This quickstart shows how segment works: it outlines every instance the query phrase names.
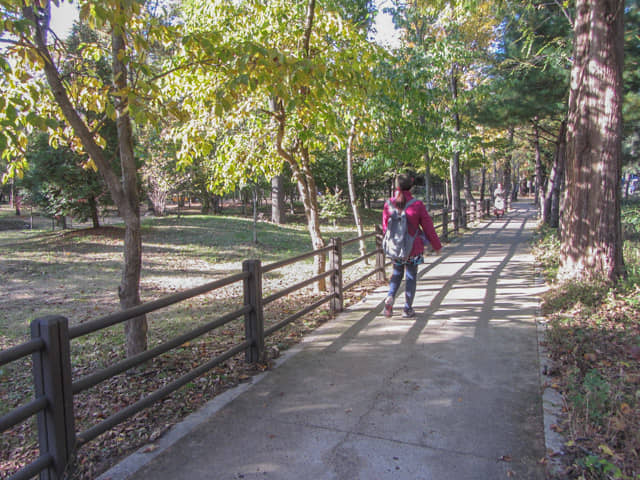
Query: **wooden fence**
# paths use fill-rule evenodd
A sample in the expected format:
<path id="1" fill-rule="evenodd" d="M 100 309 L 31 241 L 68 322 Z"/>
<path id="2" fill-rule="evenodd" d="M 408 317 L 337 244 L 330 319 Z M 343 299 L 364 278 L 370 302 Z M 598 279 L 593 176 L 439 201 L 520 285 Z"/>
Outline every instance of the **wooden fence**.
<path id="1" fill-rule="evenodd" d="M 62 480 L 78 448 L 208 372 L 230 358 L 244 352 L 246 361 L 253 363 L 264 358 L 265 338 L 299 318 L 328 302 L 332 315 L 342 311 L 345 291 L 375 274 L 378 280 L 385 280 L 385 261 L 381 246 L 381 230 L 378 226 L 375 232 L 345 241 L 339 238 L 332 239 L 327 247 L 263 266 L 260 260 L 245 260 L 240 273 L 72 327 L 64 316 L 47 316 L 35 319 L 31 324 L 31 340 L 0 352 L 0 367 L 31 355 L 33 367 L 34 399 L 0 418 L 0 433 L 36 415 L 40 456 L 11 476 L 8 480 L 26 480 L 38 475 L 43 480 Z M 238 282 L 243 282 L 244 302 L 241 308 L 212 320 L 206 324 L 137 355 L 122 360 L 108 367 L 76 380 L 72 378 L 70 342 L 75 339 Z M 114 376 L 118 375 L 241 317 L 244 318 L 245 340 L 161 388 L 120 410 L 84 431 L 76 432 L 74 418 L 74 396 Z M 310 258 L 318 255 L 328 255 L 329 265 L 326 271 L 265 297 L 262 290 L 262 280 L 264 274 Z M 265 330 L 264 319 L 264 306 L 291 293 L 318 282 L 321 278 L 328 278 L 329 289 L 326 295 Z M 350 244 L 375 237 L 376 248 L 371 252 L 343 264 L 343 248 Z M 371 257 L 375 258 L 374 267 L 346 285 L 343 281 L 343 271 Z M 448 238 L 450 219 L 446 209 L 431 212 L 443 242 Z M 487 204 L 465 213 L 465 223 L 490 212 Z"/>

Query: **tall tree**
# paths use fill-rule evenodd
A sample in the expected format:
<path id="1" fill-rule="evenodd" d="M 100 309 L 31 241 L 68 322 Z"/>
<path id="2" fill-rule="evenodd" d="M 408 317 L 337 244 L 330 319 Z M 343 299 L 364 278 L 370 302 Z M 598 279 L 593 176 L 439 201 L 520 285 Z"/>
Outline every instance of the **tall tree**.
<path id="1" fill-rule="evenodd" d="M 431 114 L 430 118 L 439 118 L 441 133 L 438 148 L 433 153 L 447 154 L 448 162 L 451 207 L 454 224 L 457 230 L 462 220 L 461 190 L 463 183 L 461 172 L 461 157 L 473 148 L 469 140 L 469 104 L 482 82 L 484 64 L 488 49 L 493 41 L 497 25 L 492 2 L 441 1 L 435 2 L 416 1 L 412 2 L 397 2 L 395 21 L 403 29 L 407 45 L 424 49 L 424 62 L 422 67 L 431 71 L 432 77 L 425 87 L 431 90 L 440 89 L 437 114 Z"/>
<path id="2" fill-rule="evenodd" d="M 357 63 L 357 50 L 345 48 L 344 38 L 353 34 L 352 25 L 328 9 L 317 7 L 315 0 L 308 0 L 304 3 L 276 0 L 266 3 L 255 0 L 236 2 L 191 0 L 186 4 L 185 21 L 189 34 L 183 54 L 184 61 L 201 58 L 200 68 L 194 70 L 189 89 L 182 88 L 183 78 L 176 78 L 179 85 L 172 93 L 177 97 L 184 98 L 184 105 L 191 115 L 190 122 L 183 124 L 181 153 L 186 161 L 195 156 L 213 153 L 216 162 L 233 163 L 228 172 L 242 172 L 247 163 L 253 163 L 253 169 L 262 169 L 269 178 L 278 173 L 283 162 L 290 169 L 303 204 L 312 245 L 316 250 L 324 247 L 320 223 L 317 187 L 312 168 L 317 150 L 321 149 L 324 139 L 337 135 L 341 127 L 334 105 L 339 89 L 353 81 L 353 66 L 344 59 Z M 316 273 L 324 272 L 326 260 L 322 254 L 316 257 Z M 221 136 L 225 136 L 224 147 L 212 147 Z M 265 155 L 255 155 L 256 151 L 264 151 Z M 324 278 L 318 285 L 324 290 Z"/>
<path id="3" fill-rule="evenodd" d="M 622 131 L 622 82 L 624 38 L 624 0 L 578 0 L 576 4 L 576 17 L 574 23 L 574 62 L 571 74 L 571 90 L 569 104 L 567 153 L 567 194 L 562 217 L 560 278 L 575 279 L 602 277 L 614 282 L 624 275 L 620 210 L 621 149 Z"/>
<path id="4" fill-rule="evenodd" d="M 20 129 L 26 127 L 48 129 L 52 138 L 65 137 L 78 151 L 85 152 L 102 177 L 125 224 L 124 257 L 121 281 L 118 290 L 121 308 L 126 309 L 139 304 L 142 254 L 137 167 L 133 144 L 133 121 L 143 123 L 165 116 L 154 109 L 169 106 L 158 101 L 160 94 L 153 81 L 157 74 L 148 63 L 151 44 L 170 44 L 169 28 L 166 23 L 162 24 L 144 8 L 144 1 L 107 0 L 97 3 L 84 1 L 80 6 L 80 22 L 86 22 L 101 33 L 99 42 L 85 46 L 80 52 L 86 58 L 104 57 L 111 60 L 112 78 L 106 84 L 92 62 L 77 62 L 75 69 L 62 75 L 61 63 L 67 56 L 60 48 L 64 46 L 49 30 L 51 3 L 59 4 L 58 0 L 27 1 L 11 0 L 0 4 L 3 19 L 0 40 L 7 45 L 5 54 L 11 61 L 2 61 L 2 73 L 12 89 L 9 102 L 0 102 L 0 108 L 11 122 L 4 122 L 10 132 L 4 145 L 4 155 L 11 156 L 14 161 L 10 167 L 14 172 L 21 167 Z M 131 356 L 147 348 L 147 323 L 144 315 L 128 321 L 125 326 L 127 355 Z M 121 170 L 115 170 L 105 149 L 105 142 L 97 132 L 104 117 L 115 121 Z M 61 129 L 52 118 L 60 120 L 67 128 Z"/>
<path id="5" fill-rule="evenodd" d="M 545 173 L 550 170 L 543 155 L 544 141 L 557 135 L 541 136 L 540 132 L 545 128 L 559 129 L 566 114 L 569 83 L 571 24 L 560 2 L 536 3 L 500 2 L 498 12 L 502 19 L 497 47 L 491 51 L 492 66 L 489 72 L 490 81 L 483 87 L 486 91 L 475 106 L 477 122 L 507 130 L 515 129 L 520 134 L 532 124 L 531 142 L 534 148 L 535 166 L 525 162 L 522 166 L 525 171 L 531 171 L 535 176 L 535 197 L 540 199 Z M 512 179 L 512 174 L 500 179 L 508 193 L 513 190 Z M 518 165 L 503 165 L 506 170 L 518 172 Z M 504 159 L 510 159 L 512 154 L 506 153 Z"/>

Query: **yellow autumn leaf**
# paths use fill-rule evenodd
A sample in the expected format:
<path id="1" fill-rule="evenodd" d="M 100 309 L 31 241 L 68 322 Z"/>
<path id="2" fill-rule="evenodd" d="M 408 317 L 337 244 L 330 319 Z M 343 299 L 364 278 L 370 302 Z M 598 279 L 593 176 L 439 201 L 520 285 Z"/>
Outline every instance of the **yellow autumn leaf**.
<path id="1" fill-rule="evenodd" d="M 615 455 L 614 453 L 609 446 L 605 444 L 601 444 L 600 446 L 599 444 L 599 449 L 606 455 L 614 457 Z"/>

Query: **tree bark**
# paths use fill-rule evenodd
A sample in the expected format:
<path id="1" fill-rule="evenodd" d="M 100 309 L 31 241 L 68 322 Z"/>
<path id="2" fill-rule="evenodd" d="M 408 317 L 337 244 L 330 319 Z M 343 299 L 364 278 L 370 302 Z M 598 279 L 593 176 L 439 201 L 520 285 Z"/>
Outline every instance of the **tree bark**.
<path id="1" fill-rule="evenodd" d="M 471 189 L 471 170 L 466 170 L 463 176 L 464 185 L 463 188 L 467 211 L 471 210 L 471 211 L 475 213 L 475 209 L 476 207 L 474 198 Z M 466 217 L 463 222 L 466 229 Z"/>
<path id="2" fill-rule="evenodd" d="M 127 96 L 123 95 L 116 100 L 115 104 L 118 141 L 122 172 L 123 200 L 128 206 L 120 211 L 125 224 L 125 232 L 124 249 L 125 261 L 121 283 L 118 290 L 121 307 L 127 309 L 140 304 L 140 281 L 142 265 L 142 245 L 137 174 L 137 170 L 133 148 L 133 133 Z M 118 26 L 112 26 L 112 50 L 113 56 L 112 63 L 115 91 L 126 91 L 127 87 L 128 72 L 125 63 L 120 59 L 125 57 L 126 44 L 123 33 Z M 132 356 L 147 350 L 147 322 L 145 314 L 129 320 L 125 325 L 127 356 Z"/>
<path id="3" fill-rule="evenodd" d="M 461 208 L 459 162 L 460 153 L 457 149 L 453 154 L 450 164 L 451 196 L 451 213 L 454 226 L 454 231 L 458 233 L 461 222 Z M 458 96 L 458 77 L 457 66 L 451 68 L 450 87 L 453 103 L 456 103 Z M 453 119 L 454 121 L 454 130 L 458 136 L 460 132 L 460 119 L 456 107 L 454 107 Z"/>
<path id="4" fill-rule="evenodd" d="M 424 176 L 425 180 L 425 201 L 427 210 L 429 210 L 431 206 L 432 190 L 431 174 L 430 165 L 429 153 L 427 149 L 424 155 L 425 167 L 425 172 Z"/>
<path id="5" fill-rule="evenodd" d="M 535 152 L 535 171 L 534 202 L 537 208 L 542 205 L 541 200 L 541 194 L 543 182 L 543 178 L 541 156 L 539 136 L 538 117 L 534 117 L 533 122 L 534 148 Z"/>
<path id="6" fill-rule="evenodd" d="M 317 196 L 317 188 L 310 169 L 310 159 L 308 149 L 304 147 L 298 147 L 300 152 L 297 158 L 293 152 L 286 150 L 283 144 L 287 119 L 282 102 L 278 100 L 275 115 L 278 127 L 276 135 L 276 150 L 288 163 L 292 170 L 293 178 L 296 182 L 301 199 L 303 203 L 307 225 L 314 249 L 324 248 L 325 244 L 320 231 L 320 211 Z M 324 273 L 326 265 L 326 259 L 325 254 L 316 255 L 314 264 L 316 274 Z M 326 291 L 326 280 L 323 278 L 318 281 L 317 287 L 319 291 Z"/>
<path id="7" fill-rule="evenodd" d="M 310 158 L 307 146 L 301 149 L 301 167 L 298 172 L 297 184 L 302 198 L 305 209 L 305 213 L 313 247 L 316 250 L 326 247 L 320 229 L 320 210 L 317 197 L 317 188 L 310 167 Z M 325 272 L 326 268 L 326 256 L 324 253 L 315 256 L 315 273 L 318 275 Z M 327 279 L 323 278 L 318 281 L 317 286 L 318 291 L 327 291 L 326 280 Z"/>
<path id="8" fill-rule="evenodd" d="M 284 199 L 284 183 L 282 175 L 277 175 L 272 178 L 271 185 L 272 188 L 271 193 L 271 200 L 272 204 L 271 213 L 271 221 L 277 224 L 283 224 L 285 215 L 284 208 L 285 210 Z"/>
<path id="9" fill-rule="evenodd" d="M 514 140 L 514 136 L 515 132 L 513 127 L 509 127 L 509 152 L 505 159 L 503 170 L 503 177 L 502 181 L 504 190 L 505 208 L 507 211 L 510 207 L 511 202 L 512 182 L 511 176 L 512 172 L 512 151 Z"/>
<path id="10" fill-rule="evenodd" d="M 252 230 L 253 243 L 257 245 L 258 243 L 257 224 L 258 226 L 258 185 L 253 183 L 252 188 L 252 203 L 253 211 L 252 209 L 253 215 Z"/>
<path id="11" fill-rule="evenodd" d="M 353 119 L 350 129 L 347 144 L 346 158 L 347 160 L 347 178 L 350 202 L 359 237 L 364 236 L 364 230 L 361 217 L 357 205 L 357 197 L 355 189 L 353 174 L 353 150 L 355 137 L 356 133 L 357 119 Z M 364 256 L 366 252 L 365 241 L 360 239 L 359 245 L 360 251 L 360 255 Z M 368 264 L 368 258 L 364 261 Z"/>
<path id="12" fill-rule="evenodd" d="M 550 173 L 547 188 L 545 195 L 543 213 L 543 222 L 553 228 L 559 227 L 559 209 L 562 186 L 564 182 L 566 157 L 566 120 L 563 120 L 560 125 L 552 169 Z"/>
<path id="13" fill-rule="evenodd" d="M 576 17 L 574 25 L 574 59 L 571 75 L 571 88 L 569 102 L 567 155 L 567 194 L 562 216 L 560 280 L 602 278 L 615 282 L 625 274 L 622 249 L 622 235 L 620 215 L 620 198 L 622 118 L 622 85 L 624 30 L 623 18 L 624 4 L 623 0 L 578 0 L 576 4 Z"/>
<path id="14" fill-rule="evenodd" d="M 89 205 L 90 209 L 92 222 L 92 226 L 96 229 L 100 227 L 99 215 L 98 208 L 98 202 L 94 196 L 90 196 L 88 200 Z"/>

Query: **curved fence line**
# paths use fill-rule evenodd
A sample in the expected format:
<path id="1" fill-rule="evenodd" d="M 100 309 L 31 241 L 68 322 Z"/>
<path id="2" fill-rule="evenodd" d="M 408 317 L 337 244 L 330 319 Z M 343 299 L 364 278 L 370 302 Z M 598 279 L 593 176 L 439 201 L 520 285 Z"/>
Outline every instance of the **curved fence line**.
<path id="1" fill-rule="evenodd" d="M 245 352 L 245 361 L 252 363 L 265 359 L 264 339 L 327 302 L 332 316 L 344 309 L 344 292 L 375 274 L 380 281 L 385 280 L 385 269 L 391 262 L 385 260 L 382 250 L 382 231 L 378 225 L 375 231 L 343 241 L 339 238 L 333 238 L 328 246 L 290 258 L 263 266 L 259 260 L 245 260 L 242 272 L 69 328 L 68 318 L 60 316 L 48 316 L 35 319 L 31 324 L 32 340 L 0 352 L 0 367 L 31 355 L 33 363 L 34 400 L 14 409 L 0 418 L 0 433 L 36 415 L 40 453 L 38 458 L 8 478 L 10 480 L 25 480 L 42 473 L 50 480 L 62 480 L 78 448 L 132 416 L 155 403 L 239 353 Z M 182 335 L 171 339 L 145 352 L 123 360 L 73 382 L 71 376 L 70 341 L 75 339 L 238 282 L 243 282 L 244 304 L 239 310 L 228 313 Z M 75 432 L 73 396 L 224 325 L 240 317 L 244 317 L 246 340 L 143 398 L 110 416 L 87 430 L 79 433 Z M 312 257 L 325 254 L 329 255 L 329 265 L 326 271 L 267 296 L 263 297 L 262 282 L 264 274 Z M 269 328 L 264 328 L 264 306 L 280 298 L 320 281 L 329 278 L 328 294 Z M 360 241 L 375 238 L 375 249 L 346 263 L 342 263 L 343 247 Z M 347 284 L 343 283 L 343 271 L 375 256 L 375 264 L 371 270 Z M 447 241 L 449 224 L 448 209 L 432 211 L 435 226 L 443 240 Z M 485 203 L 464 214 L 465 223 L 489 214 L 489 203 Z M 454 221 L 454 230 L 458 230 L 458 222 Z"/>

